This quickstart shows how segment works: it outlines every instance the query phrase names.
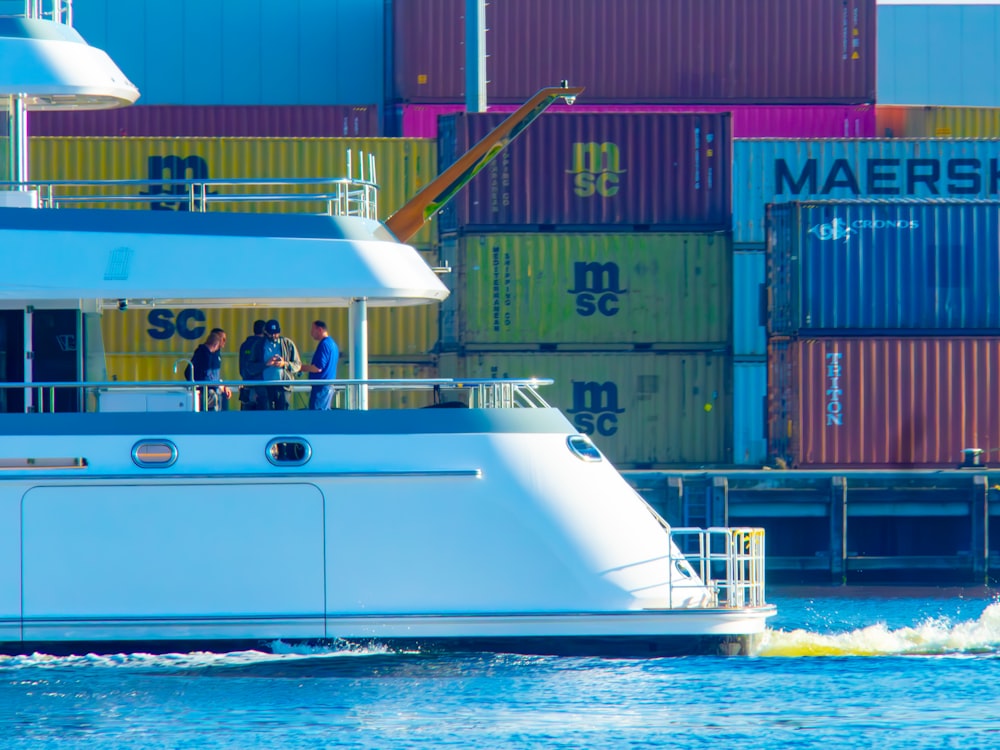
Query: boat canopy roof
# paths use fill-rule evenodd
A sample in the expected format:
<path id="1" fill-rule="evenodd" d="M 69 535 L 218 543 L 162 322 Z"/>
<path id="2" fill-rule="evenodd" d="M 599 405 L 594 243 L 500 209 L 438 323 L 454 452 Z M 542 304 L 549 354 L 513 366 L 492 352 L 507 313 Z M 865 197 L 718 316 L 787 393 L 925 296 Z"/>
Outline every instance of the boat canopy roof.
<path id="1" fill-rule="evenodd" d="M 7 305 L 98 299 L 105 306 L 149 307 L 196 303 L 200 307 L 281 306 L 285 307 L 346 306 L 354 299 L 365 299 L 372 308 L 438 302 L 449 295 L 446 287 L 414 248 L 398 242 L 382 224 L 370 219 L 323 215 L 84 209 L 0 208 L 0 246 L 4 255 L 4 270 L 0 280 L 0 303 Z"/>

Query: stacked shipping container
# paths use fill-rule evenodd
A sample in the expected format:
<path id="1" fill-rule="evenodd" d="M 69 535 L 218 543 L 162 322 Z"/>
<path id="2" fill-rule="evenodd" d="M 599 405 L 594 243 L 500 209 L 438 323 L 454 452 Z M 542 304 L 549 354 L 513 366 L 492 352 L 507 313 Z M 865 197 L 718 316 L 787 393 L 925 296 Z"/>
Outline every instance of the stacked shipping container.
<path id="1" fill-rule="evenodd" d="M 1000 363 L 1000 202 L 923 201 L 917 202 L 823 202 L 770 205 L 768 211 L 768 233 L 770 434 L 773 454 L 798 467 L 858 466 L 885 467 L 954 467 L 962 461 L 965 448 L 980 448 L 988 454 L 1000 449 L 994 394 Z"/>
<path id="2" fill-rule="evenodd" d="M 731 464 L 731 322 L 732 246 L 729 228 L 731 142 L 729 114 L 561 114 L 537 121 L 467 186 L 442 216 L 442 255 L 454 268 L 451 297 L 443 304 L 441 375 L 459 377 L 554 377 L 557 384 L 541 394 L 558 407 L 621 468 Z M 442 118 L 440 159 L 447 164 L 502 120 L 502 116 L 458 114 Z"/>
<path id="3" fill-rule="evenodd" d="M 764 271 L 765 205 L 790 201 L 878 199 L 890 197 L 911 200 L 954 198 L 997 199 L 1000 195 L 996 166 L 1000 165 L 1000 140 L 902 139 L 881 139 L 780 140 L 776 139 L 738 140 L 734 142 L 734 240 L 737 261 L 734 267 L 734 329 L 736 416 L 734 425 L 738 461 L 749 463 L 764 461 L 768 453 L 754 449 L 763 445 L 766 434 L 766 342 L 765 317 L 767 284 Z M 853 285 L 854 278 L 841 281 Z"/>
<path id="4" fill-rule="evenodd" d="M 164 199 L 188 193 L 185 184 L 156 186 L 158 180 L 329 178 L 346 174 L 347 152 L 353 152 L 356 172 L 360 154 L 374 154 L 379 167 L 380 211 L 385 218 L 437 174 L 435 145 L 431 141 L 411 139 L 255 138 L 35 138 L 30 141 L 30 155 L 34 180 L 149 180 L 154 187 L 134 186 L 136 199 L 148 194 L 148 202 L 128 203 L 128 208 L 176 210 L 179 206 Z M 224 363 L 223 378 L 238 379 L 236 349 L 257 318 L 277 317 L 306 357 L 311 356 L 310 321 L 324 318 L 342 349 L 346 349 L 348 320 L 344 310 L 216 310 L 159 308 L 105 313 L 102 324 L 110 378 L 124 379 L 169 379 L 182 377 L 172 369 L 176 359 L 188 357 L 213 327 L 223 327 L 230 336 Z M 372 309 L 369 314 L 371 377 L 409 376 L 404 373 L 435 374 L 433 358 L 439 337 L 437 306 L 428 305 L 394 309 Z M 316 202 L 274 204 L 251 202 L 225 206 L 225 211 L 325 211 L 325 206 Z M 436 225 L 432 221 L 413 241 L 430 264 L 438 264 Z M 205 267 L 190 272 L 224 275 L 230 266 L 242 262 L 238 256 L 207 259 Z M 6 158 L 6 142 L 0 142 L 0 162 Z"/>

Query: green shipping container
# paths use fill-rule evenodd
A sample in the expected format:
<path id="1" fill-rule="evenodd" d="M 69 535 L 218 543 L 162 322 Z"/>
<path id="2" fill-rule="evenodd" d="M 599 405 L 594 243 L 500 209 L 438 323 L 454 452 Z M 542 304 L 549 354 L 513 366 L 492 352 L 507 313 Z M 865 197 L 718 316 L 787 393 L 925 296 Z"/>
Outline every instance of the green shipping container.
<path id="1" fill-rule="evenodd" d="M 613 345 L 656 345 L 660 348 L 719 348 L 728 346 L 731 339 L 732 241 L 730 233 L 702 233 L 562 234 L 526 234 L 468 235 L 443 239 L 442 256 L 456 271 L 443 278 L 453 291 L 442 307 L 442 345 L 449 346 L 567 345 L 592 348 Z"/>
<path id="2" fill-rule="evenodd" d="M 551 405 L 560 408 L 580 432 L 589 435 L 604 454 L 620 469 L 695 468 L 732 464 L 732 358 L 716 352 L 649 353 L 561 352 L 530 353 L 488 352 L 443 354 L 439 359 L 439 376 L 459 378 L 553 378 L 555 384 L 538 389 L 541 396 Z"/>
<path id="3" fill-rule="evenodd" d="M 358 176 L 362 158 L 368 175 L 367 154 L 374 154 L 380 218 L 387 218 L 437 175 L 437 143 L 428 139 L 350 138 L 180 138 L 42 137 L 30 139 L 29 154 L 32 181 L 135 180 L 186 180 L 225 179 L 272 180 L 313 178 L 336 179 L 347 177 L 347 154 L 352 153 L 354 176 Z M 276 212 L 293 210 L 320 213 L 326 208 L 316 201 L 284 204 L 248 202 L 225 205 L 224 210 Z M 156 198 L 176 191 L 185 194 L 184 186 L 164 185 L 152 187 L 136 186 L 127 189 L 137 196 L 152 193 L 150 200 L 115 206 L 146 209 L 155 204 L 167 209 L 172 205 Z M 432 218 L 410 242 L 416 247 L 430 248 L 437 243 L 437 221 Z M 225 261 L 238 262 L 238 258 L 220 260 L 218 271 L 224 273 Z M 2 162 L 6 162 L 7 140 L 2 138 L 3 148 Z M 316 192 L 316 186 L 302 190 Z M 95 194 L 93 187 L 85 193 Z M 82 189 L 69 194 L 82 194 Z"/>

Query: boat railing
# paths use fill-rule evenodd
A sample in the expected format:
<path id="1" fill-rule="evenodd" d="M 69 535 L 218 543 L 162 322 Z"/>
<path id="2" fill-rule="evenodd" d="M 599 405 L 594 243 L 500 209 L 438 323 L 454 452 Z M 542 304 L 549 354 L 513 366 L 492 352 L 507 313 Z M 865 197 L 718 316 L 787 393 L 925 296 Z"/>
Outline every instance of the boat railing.
<path id="1" fill-rule="evenodd" d="M 232 211 L 240 205 L 257 208 L 278 205 L 285 209 L 293 204 L 304 212 L 378 219 L 378 186 L 375 180 L 374 155 L 368 154 L 368 167 L 360 169 L 360 176 L 335 179 L 325 178 L 271 179 L 206 179 L 96 180 L 10 182 L 0 182 L 0 190 L 28 193 L 35 199 L 31 203 L 41 208 L 88 207 L 123 208 L 148 206 L 152 210 L 175 210 L 205 213 L 213 208 Z M 349 154 L 348 173 L 353 171 Z"/>
<path id="2" fill-rule="evenodd" d="M 730 608 L 757 607 L 765 605 L 765 536 L 763 528 L 737 527 L 712 527 L 707 529 L 683 527 L 676 527 L 669 530 L 672 542 L 671 549 L 678 548 L 683 558 L 671 561 L 672 567 L 690 565 L 698 575 L 700 580 L 690 582 L 692 587 L 705 583 L 714 598 L 712 605 Z M 673 587 L 689 585 L 674 579 Z"/>
<path id="3" fill-rule="evenodd" d="M 46 413 L 72 411 L 203 411 L 202 405 L 209 403 L 208 392 L 221 384 L 214 381 L 115 381 L 0 383 L 0 411 L 10 411 L 13 395 L 19 392 L 23 397 L 24 411 Z M 359 411 L 367 401 L 363 394 L 380 393 L 396 394 L 422 392 L 427 395 L 428 406 L 462 406 L 489 409 L 526 408 L 549 408 L 548 404 L 536 389 L 553 383 L 551 379 L 438 379 L 363 379 L 256 381 L 233 380 L 221 383 L 235 392 L 239 387 L 290 386 L 295 391 L 307 392 L 315 385 L 329 385 L 333 388 L 336 408 Z"/>

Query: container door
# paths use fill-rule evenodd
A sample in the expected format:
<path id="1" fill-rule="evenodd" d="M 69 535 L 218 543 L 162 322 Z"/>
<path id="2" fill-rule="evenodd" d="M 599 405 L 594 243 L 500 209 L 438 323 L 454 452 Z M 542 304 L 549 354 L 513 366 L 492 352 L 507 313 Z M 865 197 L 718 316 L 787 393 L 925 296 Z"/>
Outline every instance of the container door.
<path id="1" fill-rule="evenodd" d="M 0 383 L 24 382 L 24 313 L 20 310 L 0 310 Z M 24 395 L 22 389 L 0 388 L 0 412 L 24 412 Z"/>

